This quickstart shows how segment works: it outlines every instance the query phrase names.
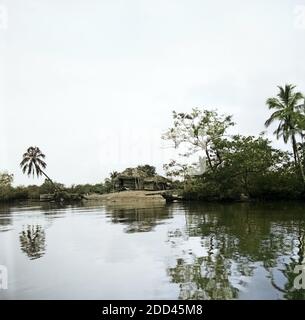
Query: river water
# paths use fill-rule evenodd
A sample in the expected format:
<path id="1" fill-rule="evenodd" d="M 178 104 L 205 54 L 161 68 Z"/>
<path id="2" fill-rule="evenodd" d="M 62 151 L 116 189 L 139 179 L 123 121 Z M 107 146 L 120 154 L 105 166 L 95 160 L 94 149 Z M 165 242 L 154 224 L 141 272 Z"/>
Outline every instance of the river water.
<path id="1" fill-rule="evenodd" d="M 0 299 L 305 299 L 305 290 L 294 288 L 295 266 L 304 264 L 305 206 L 301 203 L 277 203 L 249 204 L 245 203 L 229 204 L 176 203 L 158 206 L 122 208 L 95 203 L 72 206 L 57 206 L 48 204 L 32 203 L 0 207 L 0 265 L 5 266 L 8 273 L 8 289 L 0 289 Z"/>

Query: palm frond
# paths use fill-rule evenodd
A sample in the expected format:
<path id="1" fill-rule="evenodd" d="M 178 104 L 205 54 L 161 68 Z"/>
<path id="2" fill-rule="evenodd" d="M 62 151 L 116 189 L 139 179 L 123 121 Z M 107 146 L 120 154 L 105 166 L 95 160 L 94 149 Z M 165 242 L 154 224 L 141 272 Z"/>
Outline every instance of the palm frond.
<path id="1" fill-rule="evenodd" d="M 42 173 L 42 169 L 45 169 L 47 165 L 45 161 L 41 159 L 45 159 L 45 156 L 38 147 L 34 147 L 32 146 L 27 149 L 27 151 L 23 154 L 23 158 L 20 164 L 23 173 L 25 173 L 30 176 L 31 175 L 35 176 L 34 175 L 36 174 L 38 178 Z"/>
<path id="2" fill-rule="evenodd" d="M 293 92 L 296 86 L 291 84 L 286 84 L 284 87 L 278 86 L 279 91 L 276 97 L 271 98 L 267 99 L 266 103 L 269 109 L 278 109 L 272 113 L 270 117 L 266 120 L 265 125 L 267 127 L 276 120 L 280 122 L 277 128 L 274 132 L 278 140 L 281 136 L 286 144 L 291 137 L 301 133 L 305 125 L 305 104 L 300 104 L 300 100 L 304 99 L 304 95 L 300 92 Z"/>
<path id="3" fill-rule="evenodd" d="M 272 115 L 271 115 L 269 119 L 266 120 L 265 125 L 266 127 L 270 127 L 269 126 L 272 122 L 276 120 L 280 120 L 282 116 L 282 111 L 280 110 L 275 111 Z"/>
<path id="4" fill-rule="evenodd" d="M 269 98 L 268 100 L 267 98 L 266 104 L 268 105 L 269 109 L 273 109 L 274 108 L 279 109 L 283 109 L 284 107 L 284 106 L 278 98 Z"/>

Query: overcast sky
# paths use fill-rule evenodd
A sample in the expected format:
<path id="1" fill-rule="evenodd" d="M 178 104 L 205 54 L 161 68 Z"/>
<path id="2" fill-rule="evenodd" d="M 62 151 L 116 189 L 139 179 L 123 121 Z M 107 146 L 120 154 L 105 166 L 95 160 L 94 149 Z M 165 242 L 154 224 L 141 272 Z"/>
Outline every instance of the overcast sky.
<path id="1" fill-rule="evenodd" d="M 297 84 L 299 89 L 305 93 L 305 26 L 303 22 L 305 0 L 258 0 L 254 1 L 234 0 L 60 0 L 0 0 L 0 148 L 0 171 L 7 170 L 15 174 L 15 184 L 39 183 L 43 181 L 23 176 L 19 167 L 21 156 L 28 146 L 38 145 L 47 157 L 47 171 L 50 177 L 65 184 L 101 182 L 111 171 L 146 163 L 155 165 L 162 174 L 162 164 L 168 161 L 171 156 L 169 149 L 164 148 L 160 135 L 171 125 L 171 110 L 190 111 L 192 107 L 218 108 L 222 113 L 233 114 L 236 124 L 235 131 L 245 134 L 257 134 L 264 129 L 263 124 L 269 113 L 265 105 L 266 98 L 277 93 L 276 85 L 283 85 L 287 82 Z M 283 146 L 275 142 L 274 146 Z"/>

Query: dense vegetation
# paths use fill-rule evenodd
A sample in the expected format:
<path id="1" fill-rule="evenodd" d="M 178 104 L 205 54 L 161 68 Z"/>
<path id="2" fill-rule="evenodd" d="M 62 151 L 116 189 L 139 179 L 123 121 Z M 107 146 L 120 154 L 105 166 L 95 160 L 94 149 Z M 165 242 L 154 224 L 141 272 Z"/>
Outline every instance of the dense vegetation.
<path id="1" fill-rule="evenodd" d="M 0 201 L 5 202 L 17 200 L 38 200 L 41 194 L 49 194 L 55 192 L 55 185 L 61 194 L 81 194 L 96 193 L 100 194 L 112 192 L 113 186 L 110 179 L 107 179 L 102 183 L 95 184 L 73 185 L 70 187 L 66 187 L 62 184 L 54 182 L 54 186 L 50 181 L 46 179 L 44 183 L 40 186 L 34 185 L 12 187 L 13 176 L 9 174 L 4 172 L 0 174 Z M 8 182 L 8 176 L 12 177 Z"/>
<path id="2" fill-rule="evenodd" d="M 255 198 L 260 199 L 295 199 L 304 198 L 305 183 L 304 170 L 305 159 L 304 155 L 305 113 L 304 96 L 299 92 L 295 92 L 295 87 L 287 84 L 284 88 L 280 87 L 278 95 L 267 100 L 268 108 L 274 111 L 264 126 L 269 127 L 272 122 L 279 121 L 278 126 L 274 133 L 278 139 L 282 137 L 285 143 L 291 142 L 293 153 L 287 152 L 273 148 L 270 141 L 264 137 L 264 132 L 257 137 L 252 136 L 228 135 L 228 129 L 235 125 L 231 115 L 219 115 L 216 111 L 193 109 L 191 113 L 181 113 L 173 112 L 173 126 L 162 136 L 165 140 L 173 142 L 173 146 L 182 150 L 181 156 L 188 158 L 194 154 L 200 154 L 199 162 L 191 165 L 173 160 L 164 166 L 169 176 L 182 178 L 183 182 L 182 192 L 185 198 L 192 199 L 219 200 L 231 200 Z"/>
<path id="3" fill-rule="evenodd" d="M 111 193 L 114 189 L 114 179 L 120 174 L 114 170 L 103 182 L 95 184 L 80 184 L 67 187 L 63 184 L 54 182 L 44 173 L 43 174 L 46 178 L 43 184 L 39 186 L 35 185 L 12 187 L 13 179 L 13 175 L 6 172 L 0 172 L 0 202 L 6 202 L 18 200 L 39 200 L 41 194 L 52 194 L 56 193 L 61 197 L 71 201 L 71 196 L 75 195 L 100 194 Z M 153 166 L 145 164 L 147 165 L 140 165 L 135 168 L 137 171 L 143 173 L 143 175 L 152 176 L 156 176 L 156 168 Z M 39 165 L 33 163 L 29 170 L 29 166 L 26 167 L 25 173 L 29 175 L 41 175 L 41 170 Z M 44 159 L 45 157 L 37 147 L 35 153 Z M 28 159 L 26 162 L 29 163 L 28 155 L 24 154 L 23 159 Z M 133 168 L 127 168 L 125 171 L 126 173 Z M 24 167 L 24 160 L 22 162 L 22 170 Z M 46 163 L 43 167 L 46 168 Z"/>
<path id="4" fill-rule="evenodd" d="M 271 142 L 265 138 L 265 133 L 256 136 L 229 135 L 229 131 L 235 124 L 231 115 L 221 115 L 215 110 L 208 110 L 195 108 L 189 113 L 181 113 L 173 112 L 173 126 L 164 134 L 162 138 L 173 143 L 173 147 L 180 150 L 182 158 L 188 159 L 192 156 L 197 155 L 199 160 L 192 164 L 175 159 L 164 165 L 167 176 L 172 179 L 174 188 L 178 189 L 186 199 L 207 200 L 286 199 L 305 199 L 305 176 L 304 172 L 305 160 L 305 107 L 303 94 L 295 91 L 295 86 L 289 84 L 284 87 L 278 87 L 279 91 L 276 97 L 270 98 L 266 101 L 267 107 L 274 112 L 265 123 L 267 129 L 274 121 L 279 123 L 274 133 L 277 139 L 282 139 L 286 143 L 291 143 L 291 152 L 283 151 L 272 147 Z M 45 172 L 46 164 L 44 160 L 46 156 L 36 147 L 30 147 L 24 154 L 20 164 L 23 172 L 29 175 L 45 176 L 46 180 L 41 186 L 25 186 L 12 187 L 13 175 L 4 172 L 0 174 L 0 201 L 7 201 L 29 199 L 39 199 L 40 195 L 48 193 L 72 194 L 107 193 L 114 190 L 114 180 L 118 174 L 115 170 L 104 182 L 97 184 L 74 185 L 68 188 L 61 184 L 52 181 Z M 138 170 L 152 176 L 156 174 L 155 168 L 149 165 L 137 166 Z"/>

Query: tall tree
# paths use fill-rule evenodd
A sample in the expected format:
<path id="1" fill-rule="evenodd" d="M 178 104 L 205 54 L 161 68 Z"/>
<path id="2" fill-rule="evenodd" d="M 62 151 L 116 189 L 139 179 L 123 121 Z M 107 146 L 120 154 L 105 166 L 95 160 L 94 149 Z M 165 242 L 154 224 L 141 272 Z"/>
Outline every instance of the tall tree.
<path id="1" fill-rule="evenodd" d="M 2 187 L 6 187 L 11 186 L 12 183 L 14 178 L 13 174 L 10 174 L 6 172 L 0 172 L 0 188 Z"/>
<path id="2" fill-rule="evenodd" d="M 156 168 L 153 166 L 147 164 L 145 165 L 141 165 L 137 166 L 137 170 L 141 171 L 142 172 L 148 176 L 149 177 L 155 176 L 156 174 Z"/>
<path id="3" fill-rule="evenodd" d="M 274 132 L 277 138 L 283 137 L 284 142 L 286 143 L 291 140 L 295 163 L 299 168 L 304 183 L 305 185 L 305 181 L 304 168 L 302 164 L 297 146 L 297 141 L 296 137 L 301 134 L 304 127 L 305 110 L 304 101 L 304 96 L 301 92 L 295 91 L 295 86 L 290 84 L 286 84 L 285 87 L 278 86 L 279 92 L 276 97 L 271 98 L 267 99 L 266 103 L 269 109 L 275 110 L 267 120 L 264 126 L 269 127 L 275 120 L 279 121 L 279 124 L 277 128 Z"/>
<path id="4" fill-rule="evenodd" d="M 119 174 L 117 171 L 114 171 L 110 173 L 110 179 L 113 181 Z"/>
<path id="5" fill-rule="evenodd" d="M 32 147 L 31 145 L 23 155 L 23 158 L 20 164 L 21 167 L 24 174 L 27 174 L 28 176 L 33 175 L 33 177 L 36 173 L 37 177 L 44 175 L 48 181 L 50 181 L 56 191 L 57 188 L 53 181 L 52 182 L 51 178 L 42 170 L 45 169 L 47 165 L 45 161 L 44 162 L 45 156 L 38 147 Z"/>
<path id="6" fill-rule="evenodd" d="M 181 147 L 187 150 L 186 153 L 182 154 L 183 156 L 187 157 L 198 152 L 200 156 L 203 156 L 207 161 L 209 170 L 215 171 L 219 165 L 221 165 L 223 161 L 221 153 L 222 140 L 225 135 L 228 128 L 234 124 L 231 115 L 219 115 L 216 110 L 202 110 L 194 107 L 190 113 L 178 113 L 173 110 L 173 127 L 169 128 L 167 132 L 163 134 L 162 138 L 173 142 L 175 148 Z"/>
<path id="7" fill-rule="evenodd" d="M 112 185 L 112 189 L 114 192 L 115 188 L 115 180 L 118 176 L 120 174 L 116 171 L 114 171 L 110 173 L 110 180 Z"/>

